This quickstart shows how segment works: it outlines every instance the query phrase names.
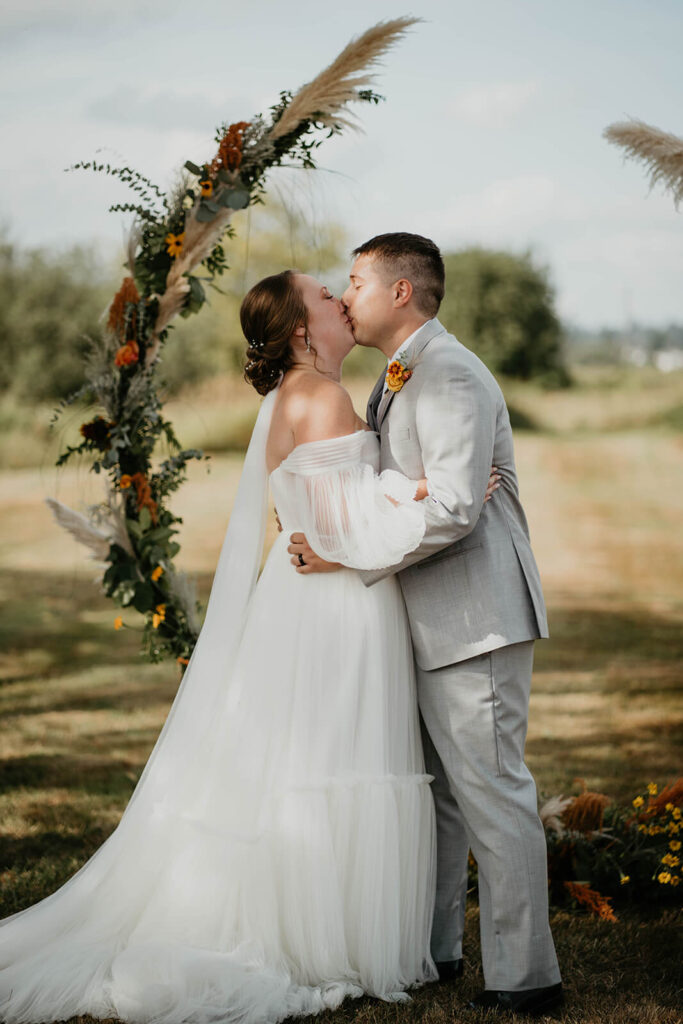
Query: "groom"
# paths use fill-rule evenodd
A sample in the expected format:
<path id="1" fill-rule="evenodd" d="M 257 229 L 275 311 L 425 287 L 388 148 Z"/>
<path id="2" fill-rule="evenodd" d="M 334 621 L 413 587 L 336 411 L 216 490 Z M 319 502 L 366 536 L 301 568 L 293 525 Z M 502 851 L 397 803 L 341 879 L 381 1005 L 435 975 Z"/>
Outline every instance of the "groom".
<path id="1" fill-rule="evenodd" d="M 481 938 L 485 988 L 472 1007 L 543 1014 L 562 1002 L 562 985 L 548 920 L 546 843 L 538 813 L 535 783 L 523 760 L 535 638 L 548 636 L 543 596 L 518 490 L 509 417 L 500 387 L 482 362 L 435 319 L 444 291 L 444 265 L 435 243 L 412 233 L 379 234 L 356 249 L 349 286 L 343 297 L 358 345 L 380 349 L 394 367 L 379 377 L 368 403 L 367 420 L 381 440 L 381 469 L 394 469 L 413 479 L 427 477 L 426 531 L 420 546 L 391 568 L 360 573 L 366 586 L 396 572 L 405 597 L 417 664 L 417 679 L 427 770 L 434 776 L 433 791 L 437 815 L 437 892 L 431 950 L 442 978 L 456 978 L 461 973 L 468 853 L 470 847 L 478 863 Z M 307 564 L 302 572 L 328 571 L 333 567 L 317 557 L 301 534 L 294 534 L 289 551 Z M 501 476 L 501 486 L 484 506 L 491 464 Z"/>

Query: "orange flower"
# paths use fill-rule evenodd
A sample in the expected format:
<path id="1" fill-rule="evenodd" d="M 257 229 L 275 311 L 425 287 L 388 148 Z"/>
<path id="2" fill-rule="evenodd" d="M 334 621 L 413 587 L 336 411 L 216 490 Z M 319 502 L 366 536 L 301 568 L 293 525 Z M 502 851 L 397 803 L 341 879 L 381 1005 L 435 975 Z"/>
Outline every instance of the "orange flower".
<path id="1" fill-rule="evenodd" d="M 127 489 L 131 487 L 132 481 L 132 477 L 127 474 L 123 474 L 120 479 L 119 484 L 120 489 Z"/>
<path id="2" fill-rule="evenodd" d="M 565 881 L 564 885 L 573 899 L 578 903 L 583 905 L 592 913 L 603 920 L 613 922 L 618 920 L 610 903 L 610 898 L 602 896 L 598 891 L 592 889 L 584 883 Z"/>
<path id="3" fill-rule="evenodd" d="M 178 257 L 182 251 L 184 242 L 185 232 L 179 234 L 169 233 L 165 239 L 168 254 L 174 258 Z"/>
<path id="4" fill-rule="evenodd" d="M 235 171 L 240 167 L 242 160 L 243 133 L 250 123 L 246 122 L 238 122 L 229 126 L 220 142 L 218 151 L 210 166 L 210 174 L 214 175 L 221 168 L 230 171 Z"/>
<path id="5" fill-rule="evenodd" d="M 132 276 L 128 276 L 123 279 L 122 285 L 112 301 L 109 311 L 108 327 L 119 335 L 123 334 L 126 322 L 126 313 L 128 305 L 132 304 L 137 305 L 140 301 L 140 296 Z M 135 309 L 130 313 L 129 326 L 132 334 L 135 329 Z"/>
<path id="6" fill-rule="evenodd" d="M 207 198 L 211 196 L 213 192 L 213 183 L 209 178 L 204 180 L 200 181 L 201 191 L 201 197 Z"/>
<path id="7" fill-rule="evenodd" d="M 166 608 L 165 604 L 160 604 L 156 606 L 156 610 L 152 618 L 153 629 L 157 629 L 161 622 L 165 621 L 165 612 Z"/>
<path id="8" fill-rule="evenodd" d="M 176 659 L 177 663 L 181 665 L 186 666 L 189 664 L 189 659 L 181 656 L 178 656 Z"/>
<path id="9" fill-rule="evenodd" d="M 151 580 L 156 583 L 163 573 L 163 567 L 157 566 L 154 570 L 151 575 Z"/>
<path id="10" fill-rule="evenodd" d="M 153 525 L 156 525 L 158 508 L 157 504 L 153 499 L 150 485 L 146 477 L 143 473 L 137 472 L 130 479 L 131 483 L 135 486 L 136 492 L 137 506 L 138 510 L 144 507 L 148 508 Z"/>
<path id="11" fill-rule="evenodd" d="M 139 347 L 136 341 L 131 340 L 117 350 L 114 362 L 117 367 L 126 367 L 137 363 L 139 356 Z"/>
<path id="12" fill-rule="evenodd" d="M 586 834 L 602 829 L 605 809 L 612 802 L 608 796 L 596 792 L 586 791 L 584 782 L 580 780 L 583 785 L 583 792 L 574 798 L 572 802 L 564 811 L 562 815 L 562 822 L 568 830 Z"/>
<path id="13" fill-rule="evenodd" d="M 405 383 L 409 380 L 412 375 L 412 371 L 405 368 L 401 362 L 395 360 L 389 365 L 386 376 L 386 381 L 388 389 L 395 393 L 401 390 Z"/>
<path id="14" fill-rule="evenodd" d="M 123 621 L 121 616 L 119 616 L 115 618 L 114 623 L 114 629 L 118 631 L 119 630 L 121 629 L 123 625 Z"/>

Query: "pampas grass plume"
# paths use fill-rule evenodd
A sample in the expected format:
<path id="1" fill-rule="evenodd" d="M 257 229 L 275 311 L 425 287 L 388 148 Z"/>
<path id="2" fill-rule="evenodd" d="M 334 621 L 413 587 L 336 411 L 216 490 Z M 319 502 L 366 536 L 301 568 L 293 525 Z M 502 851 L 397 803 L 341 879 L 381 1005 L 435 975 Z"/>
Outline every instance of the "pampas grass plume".
<path id="1" fill-rule="evenodd" d="M 635 118 L 624 122 L 619 122 L 609 125 L 602 134 L 609 142 L 622 148 L 628 157 L 639 160 L 644 163 L 650 175 L 650 188 L 660 183 L 672 194 L 677 209 L 683 197 L 683 138 L 670 134 Z"/>
<path id="2" fill-rule="evenodd" d="M 293 97 L 282 117 L 269 134 L 270 139 L 274 140 L 290 133 L 303 121 L 314 118 L 327 125 L 337 124 L 346 127 L 359 127 L 339 113 L 348 103 L 358 98 L 359 89 L 371 86 L 374 77 L 370 70 L 378 64 L 381 58 L 411 27 L 423 19 L 412 17 L 403 17 L 378 23 L 356 38 L 351 40 L 332 63 L 310 82 L 304 85 Z"/>

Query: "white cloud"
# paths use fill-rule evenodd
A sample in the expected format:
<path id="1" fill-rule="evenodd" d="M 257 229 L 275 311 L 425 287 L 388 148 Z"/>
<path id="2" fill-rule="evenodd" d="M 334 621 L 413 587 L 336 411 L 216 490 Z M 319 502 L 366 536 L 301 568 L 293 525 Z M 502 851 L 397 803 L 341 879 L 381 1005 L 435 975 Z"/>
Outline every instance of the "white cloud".
<path id="1" fill-rule="evenodd" d="M 449 110 L 457 118 L 475 124 L 491 123 L 515 116 L 528 106 L 537 91 L 537 83 L 532 81 L 524 82 L 491 83 L 472 87 L 455 96 L 450 105 Z"/>

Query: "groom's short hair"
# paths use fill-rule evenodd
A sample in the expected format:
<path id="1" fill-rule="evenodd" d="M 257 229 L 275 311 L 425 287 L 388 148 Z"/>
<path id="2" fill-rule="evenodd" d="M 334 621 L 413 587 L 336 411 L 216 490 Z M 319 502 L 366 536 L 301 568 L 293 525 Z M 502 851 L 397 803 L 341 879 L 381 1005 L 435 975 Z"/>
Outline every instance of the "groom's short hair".
<path id="1" fill-rule="evenodd" d="M 386 275 L 393 282 L 402 279 L 409 280 L 412 286 L 415 302 L 422 313 L 430 317 L 436 316 L 445 291 L 445 273 L 443 260 L 439 248 L 432 240 L 416 234 L 401 232 L 379 234 L 353 250 L 352 256 L 368 255 L 375 258 Z"/>

